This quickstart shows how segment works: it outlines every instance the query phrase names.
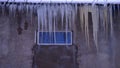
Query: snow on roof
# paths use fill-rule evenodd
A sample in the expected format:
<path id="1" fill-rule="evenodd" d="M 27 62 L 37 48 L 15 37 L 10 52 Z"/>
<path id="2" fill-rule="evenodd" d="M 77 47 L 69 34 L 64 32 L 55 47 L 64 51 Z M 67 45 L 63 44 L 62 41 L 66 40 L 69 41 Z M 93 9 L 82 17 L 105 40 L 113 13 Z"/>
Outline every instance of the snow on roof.
<path id="1" fill-rule="evenodd" d="M 42 3 L 40 2 L 45 3 L 94 3 L 92 2 L 97 3 L 117 3 L 118 4 L 119 3 L 120 5 L 120 0 L 0 0 L 1 1 L 15 2 L 27 2 L 25 1 L 29 2 Z"/>

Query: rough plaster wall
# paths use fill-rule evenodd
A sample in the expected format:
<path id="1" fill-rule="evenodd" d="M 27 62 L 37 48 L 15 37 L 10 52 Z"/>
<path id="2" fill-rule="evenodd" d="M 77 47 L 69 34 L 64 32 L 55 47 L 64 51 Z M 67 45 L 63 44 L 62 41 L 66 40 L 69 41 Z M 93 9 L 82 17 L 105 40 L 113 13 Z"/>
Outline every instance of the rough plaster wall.
<path id="1" fill-rule="evenodd" d="M 0 32 L 1 30 L 0 37 L 0 41 L 1 45 L 0 50 L 0 57 L 5 56 L 7 56 L 8 52 L 8 46 L 9 42 L 10 30 L 9 31 L 10 28 L 8 24 L 9 24 L 9 19 L 5 19 L 5 17 L 3 17 L 1 18 L 0 27 Z M 5 27 L 5 25 L 6 25 L 6 26 Z"/>
<path id="2" fill-rule="evenodd" d="M 32 66 L 32 48 L 34 44 L 34 33 L 35 29 L 33 23 L 30 22 L 29 17 L 28 20 L 29 25 L 28 30 L 24 30 L 23 28 L 23 31 L 21 35 L 18 35 L 17 28 L 18 28 L 18 24 L 16 23 L 15 19 L 11 19 L 6 16 L 1 16 L 0 19 L 0 32 L 1 30 L 0 35 L 0 51 L 1 49 L 0 54 L 0 68 L 31 68 Z M 25 18 L 23 18 L 21 24 L 22 29 L 24 24 L 24 22 L 23 24 Z M 33 22 L 36 23 L 36 21 Z"/>
<path id="3" fill-rule="evenodd" d="M 70 46 L 68 47 L 70 48 L 66 48 L 66 46 L 58 46 L 52 45 L 54 46 L 50 45 L 48 46 L 40 46 L 38 50 L 34 56 L 34 60 L 35 58 L 34 63 L 34 68 L 76 68 L 74 66 L 73 53 L 73 49 L 72 48 L 74 47 Z"/>
<path id="4" fill-rule="evenodd" d="M 114 53 L 115 57 L 114 59 L 115 59 L 114 63 L 115 61 L 115 68 L 120 68 L 120 63 L 119 65 L 120 61 L 120 18 L 119 20 L 120 16 L 120 13 L 117 13 L 117 11 L 114 17 L 114 24 L 115 22 L 114 26 L 115 36 L 115 40 L 114 51 L 115 55 Z"/>

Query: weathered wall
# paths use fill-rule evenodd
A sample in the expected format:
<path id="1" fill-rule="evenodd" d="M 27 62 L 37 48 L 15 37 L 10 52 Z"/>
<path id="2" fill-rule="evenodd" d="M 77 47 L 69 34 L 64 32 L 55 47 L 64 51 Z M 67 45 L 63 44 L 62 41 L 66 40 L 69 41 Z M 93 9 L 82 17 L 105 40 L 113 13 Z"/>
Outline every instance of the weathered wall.
<path id="1" fill-rule="evenodd" d="M 33 63 L 33 67 L 44 68 L 78 68 L 77 64 L 78 66 L 79 64 L 79 68 L 120 68 L 119 61 L 120 63 L 119 56 L 120 56 L 119 51 L 120 53 L 119 45 L 120 35 L 119 37 L 120 32 L 119 21 L 119 17 L 115 18 L 114 19 L 114 27 L 115 39 L 113 40 L 111 40 L 110 35 L 110 30 L 108 31 L 108 35 L 107 39 L 104 35 L 104 32 L 102 28 L 100 29 L 99 36 L 99 47 L 98 45 L 99 51 L 96 50 L 95 44 L 93 40 L 93 37 L 92 24 L 90 24 L 89 28 L 90 32 L 90 46 L 86 45 L 86 43 L 84 31 L 81 30 L 80 23 L 80 16 L 76 17 L 76 21 L 73 26 L 73 45 L 75 45 L 75 47 L 73 46 L 67 47 L 69 48 L 62 46 L 38 46 L 38 47 L 34 49 L 39 51 L 34 51 L 34 62 L 33 60 L 33 56 L 32 49 L 34 50 L 33 47 L 35 45 L 34 40 L 34 36 L 35 30 L 37 26 L 37 17 L 33 17 L 33 22 L 31 22 L 31 20 L 28 15 L 27 19 L 28 25 L 28 29 L 26 30 L 24 30 L 24 23 L 26 19 L 23 15 L 20 26 L 18 23 L 17 24 L 16 18 L 9 17 L 4 15 L 1 15 L 0 18 L 0 68 L 32 68 L 32 63 Z M 18 35 L 17 29 L 19 25 L 23 30 L 21 35 Z M 91 19 L 89 16 L 90 22 L 88 23 L 91 23 Z M 78 12 L 79 14 L 79 11 Z"/>
<path id="2" fill-rule="evenodd" d="M 120 57 L 119 59 L 120 55 L 120 48 L 119 50 L 120 46 L 120 18 L 119 20 L 120 16 L 120 14 L 117 10 L 115 13 L 114 20 L 114 31 L 115 33 L 114 46 L 113 45 L 114 50 L 113 48 L 114 54 L 113 53 L 114 57 L 114 59 L 113 57 L 114 61 L 115 65 L 114 63 L 115 67 L 116 68 L 120 68 L 120 63 L 119 65 L 120 61 Z"/>
<path id="3" fill-rule="evenodd" d="M 21 35 L 18 35 L 17 28 L 18 28 L 18 24 L 15 19 L 15 18 L 12 17 L 12 18 L 9 17 L 8 19 L 8 16 L 1 15 L 0 18 L 0 32 L 1 30 L 0 35 L 0 68 L 31 68 L 32 64 L 32 50 L 31 50 L 34 44 L 34 35 L 35 27 L 34 29 L 35 25 L 29 20 L 29 17 L 28 19 L 29 27 L 28 25 L 28 30 L 24 30 L 24 24 L 25 18 L 22 18 L 21 21 L 21 27 L 23 30 Z M 37 24 L 37 22 L 35 21 L 33 22 Z"/>
<path id="4" fill-rule="evenodd" d="M 65 47 L 67 46 L 40 46 L 34 49 L 35 41 L 34 42 L 35 36 L 35 31 L 37 28 L 37 17 L 35 16 L 33 16 L 33 20 L 31 22 L 31 17 L 28 15 L 26 18 L 24 15 L 20 14 L 21 17 L 20 17 L 16 15 L 14 18 L 14 16 L 4 15 L 4 14 L 0 16 L 0 26 L 1 30 L 0 35 L 0 53 L 0 68 L 33 68 L 37 67 L 40 68 L 49 68 L 47 67 L 53 68 L 57 68 L 64 67 L 71 68 L 75 67 L 75 64 L 76 62 L 74 58 L 74 53 L 73 46 Z M 25 23 L 26 19 L 28 24 L 28 28 L 26 31 L 24 28 Z M 20 27 L 22 28 L 22 32 L 19 36 L 18 31 L 18 27 Z"/>

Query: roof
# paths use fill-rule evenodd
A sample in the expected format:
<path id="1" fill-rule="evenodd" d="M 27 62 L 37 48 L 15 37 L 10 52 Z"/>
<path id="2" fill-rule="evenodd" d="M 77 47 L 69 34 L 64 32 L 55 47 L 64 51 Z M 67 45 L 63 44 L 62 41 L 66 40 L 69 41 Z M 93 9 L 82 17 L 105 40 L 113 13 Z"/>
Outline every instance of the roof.
<path id="1" fill-rule="evenodd" d="M 119 4 L 120 4 L 120 0 L 0 0 L 0 2 L 7 2 L 5 1 L 12 2 L 25 2 L 28 1 L 26 2 L 39 3 L 98 3 L 102 4 L 106 3 Z"/>

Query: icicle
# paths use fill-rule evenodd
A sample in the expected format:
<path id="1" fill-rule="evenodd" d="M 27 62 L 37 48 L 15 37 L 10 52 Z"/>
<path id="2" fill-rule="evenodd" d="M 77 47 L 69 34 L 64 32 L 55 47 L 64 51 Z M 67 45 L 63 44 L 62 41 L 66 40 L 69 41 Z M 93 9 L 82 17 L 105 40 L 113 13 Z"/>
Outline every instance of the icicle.
<path id="1" fill-rule="evenodd" d="M 116 17 L 116 13 L 115 10 L 116 12 L 115 6 L 114 4 L 113 7 L 114 14 Z"/>
<path id="2" fill-rule="evenodd" d="M 75 10 L 77 16 L 77 11 L 78 7 L 76 3 L 75 6 Z"/>
<path id="3" fill-rule="evenodd" d="M 45 4 L 44 9 L 44 17 L 45 29 L 47 32 L 47 16 L 46 18 L 47 14 L 47 9 L 45 8 L 47 8 Z"/>
<path id="4" fill-rule="evenodd" d="M 103 21 L 103 25 L 104 33 L 106 30 L 105 24 L 106 22 L 106 15 L 105 11 L 106 13 L 106 9 L 107 8 L 103 7 L 103 13 L 102 11 L 103 17 L 102 16 Z"/>
<path id="5" fill-rule="evenodd" d="M 72 7 L 71 10 L 70 22 L 70 27 L 72 31 L 72 21 L 73 23 L 72 19 L 73 21 L 72 17 L 73 9 L 75 9 L 71 6 Z"/>
<path id="6" fill-rule="evenodd" d="M 9 16 L 8 14 L 9 18 L 11 14 L 10 5 L 8 7 L 9 12 L 8 10 Z"/>
<path id="7" fill-rule="evenodd" d="M 21 9 L 21 4 L 19 5 L 17 5 L 18 10 L 20 13 Z"/>
<path id="8" fill-rule="evenodd" d="M 48 14 L 48 18 L 49 28 L 49 32 L 50 42 L 51 44 L 52 38 L 51 40 L 52 33 L 51 35 L 52 31 L 52 24 L 53 26 L 52 21 L 52 9 L 50 5 L 49 4 L 47 8 Z"/>
<path id="9" fill-rule="evenodd" d="M 107 5 L 107 1 L 105 0 L 104 5 L 105 8 Z"/>
<path id="10" fill-rule="evenodd" d="M 5 13 L 5 6 L 2 6 L 2 15 L 6 14 Z"/>
<path id="11" fill-rule="evenodd" d="M 93 0 L 92 5 L 93 8 L 95 4 L 95 0 Z"/>
<path id="12" fill-rule="evenodd" d="M 44 19 L 44 27 L 46 28 L 43 28 L 47 31 L 48 26 L 47 28 L 47 21 L 49 25 L 49 16 L 47 19 L 47 13 L 48 9 L 46 3 L 44 6 L 44 17 L 43 15 Z"/>
<path id="13" fill-rule="evenodd" d="M 14 5 L 14 9 L 13 7 L 14 11 L 14 18 L 16 18 L 16 16 L 17 10 L 16 12 L 17 8 L 17 5 Z"/>
<path id="14" fill-rule="evenodd" d="M 45 16 L 44 18 L 45 11 L 45 7 L 44 9 L 45 5 L 43 5 L 42 8 L 43 9 L 41 15 L 42 18 L 41 21 L 42 26 L 41 24 L 42 28 L 41 31 L 44 32 L 44 26 Z"/>
<path id="15" fill-rule="evenodd" d="M 75 10 L 72 9 L 72 14 L 71 12 L 72 16 L 72 23 L 70 24 L 74 25 L 75 21 Z"/>
<path id="16" fill-rule="evenodd" d="M 9 16 L 13 15 L 12 14 L 12 8 L 10 4 L 9 9 Z"/>
<path id="17" fill-rule="evenodd" d="M 67 44 L 68 40 L 68 32 L 67 34 L 68 30 L 68 8 L 69 8 L 66 4 L 65 7 L 65 17 L 66 21 L 65 19 L 66 25 L 65 23 L 66 27 L 65 25 L 66 35 L 66 47 L 68 48 Z"/>
<path id="18" fill-rule="evenodd" d="M 63 5 L 60 5 L 61 12 L 61 16 L 62 26 L 61 25 L 62 29 L 64 29 L 63 25 L 64 26 L 63 22 L 64 18 L 64 9 Z"/>
<path id="19" fill-rule="evenodd" d="M 113 35 L 113 17 L 112 12 L 112 8 L 110 6 L 109 10 L 110 16 L 110 23 L 111 31 L 111 35 Z"/>
<path id="20" fill-rule="evenodd" d="M 88 26 L 90 26 L 88 25 L 88 6 L 86 6 L 84 7 L 86 10 L 85 10 L 85 37 L 86 37 L 87 44 L 89 49 L 90 48 L 90 45 L 89 45 L 89 29 Z M 85 7 L 86 7 L 86 8 Z"/>
<path id="21" fill-rule="evenodd" d="M 106 37 L 107 37 L 108 31 L 108 8 L 106 6 L 104 9 L 104 25 Z"/>
<path id="22" fill-rule="evenodd" d="M 37 41 L 36 37 L 37 39 L 37 31 L 35 29 L 35 32 L 34 43 L 38 43 L 35 41 Z"/>
<path id="23" fill-rule="evenodd" d="M 118 11 L 118 16 L 119 14 L 119 4 L 117 5 Z"/>
<path id="24" fill-rule="evenodd" d="M 67 43 L 67 38 L 68 26 L 68 18 L 67 13 L 68 15 L 67 6 L 66 4 L 65 6 L 66 10 L 65 11 L 66 16 L 65 14 L 66 24 L 66 45 Z"/>
<path id="25" fill-rule="evenodd" d="M 28 15 L 29 11 L 29 5 L 26 5 L 26 15 Z"/>
<path id="26" fill-rule="evenodd" d="M 11 10 L 13 11 L 11 11 L 14 17 L 15 17 L 15 5 L 11 5 Z"/>
<path id="27" fill-rule="evenodd" d="M 67 11 L 69 11 L 68 18 L 68 31 L 70 28 L 70 10 Z"/>
<path id="28" fill-rule="evenodd" d="M 75 18 L 76 12 L 75 11 L 75 7 L 72 6 L 71 13 L 72 17 L 71 15 L 71 26 L 72 26 L 71 28 L 74 32 L 78 32 L 76 31 Z M 76 37 L 76 33 L 74 35 L 74 40 Z M 74 42 L 74 41 L 73 40 L 73 42 Z"/>
<path id="29" fill-rule="evenodd" d="M 53 19 L 54 27 L 54 43 L 56 43 L 56 35 L 55 31 L 56 27 L 55 26 L 56 22 L 55 18 L 56 20 L 56 12 L 54 10 L 53 14 L 54 13 L 53 17 L 54 15 Z"/>
<path id="30" fill-rule="evenodd" d="M 40 26 L 41 14 L 40 16 L 41 10 L 39 8 L 37 12 L 38 18 L 38 28 L 37 34 L 38 36 L 37 41 L 39 44 L 39 36 Z M 40 41 L 41 41 L 41 40 L 40 39 Z"/>
<path id="31" fill-rule="evenodd" d="M 2 14 L 2 5 L 0 3 L 0 17 Z"/>
<path id="32" fill-rule="evenodd" d="M 40 27 L 41 35 L 41 42 L 43 42 L 43 10 L 41 10 L 41 8 L 43 9 L 43 7 L 41 7 L 40 9 L 40 13 L 39 11 L 40 17 L 40 23 L 41 29 Z M 34 9 L 35 9 L 35 8 L 34 7 Z"/>
<path id="33" fill-rule="evenodd" d="M 53 11 L 52 14 L 53 12 L 52 16 L 53 14 L 52 18 L 54 19 L 52 19 L 53 25 L 53 40 L 55 45 L 56 41 L 56 32 L 55 34 L 56 30 L 56 24 L 55 26 L 56 22 L 56 18 L 58 10 L 59 9 L 53 9 L 57 7 L 60 8 L 58 7 L 60 6 L 56 5 L 52 7 Z"/>
<path id="34" fill-rule="evenodd" d="M 59 9 L 55 10 L 54 8 L 57 8 L 59 6 L 55 5 L 57 6 L 53 8 L 54 9 L 53 16 L 53 20 L 54 24 L 53 27 L 54 25 L 54 43 L 56 43 L 56 21 L 57 17 L 56 19 L 58 10 Z M 62 10 L 61 13 L 62 15 Z M 60 7 L 61 7 L 61 6 L 60 5 Z"/>
<path id="35" fill-rule="evenodd" d="M 45 7 L 44 9 L 45 4 L 44 6 L 43 4 L 42 9 L 43 9 L 41 13 L 41 25 L 42 29 L 41 27 L 42 35 L 42 41 L 43 43 L 43 38 L 44 26 L 44 20 L 45 22 L 44 16 L 45 12 L 44 11 Z"/>
<path id="36" fill-rule="evenodd" d="M 69 18 L 70 16 L 69 23 L 69 27 L 71 31 L 72 29 L 72 9 L 73 11 L 72 5 L 70 10 L 70 14 Z"/>
<path id="37" fill-rule="evenodd" d="M 110 30 L 111 34 L 111 43 L 112 47 L 111 45 L 112 49 L 112 53 L 113 51 L 112 55 L 113 67 L 116 68 L 115 61 L 116 52 L 115 51 L 115 45 L 116 45 L 114 33 L 113 22 L 113 16 L 112 7 L 111 5 L 109 9 L 110 19 L 110 24 L 111 32 Z"/>
<path id="38" fill-rule="evenodd" d="M 0 4 L 0 8 L 2 6 L 1 2 Z"/>
<path id="39" fill-rule="evenodd" d="M 23 3 L 22 8 L 22 12 L 24 15 L 25 17 L 25 10 L 26 12 L 25 5 Z"/>
<path id="40" fill-rule="evenodd" d="M 31 23 L 33 26 L 33 6 L 31 4 L 30 9 L 30 13 Z"/>
<path id="41" fill-rule="evenodd" d="M 69 5 L 69 9 L 68 12 L 69 10 L 68 21 L 68 29 L 71 30 L 72 28 L 71 29 L 72 17 L 72 11 L 73 9 L 71 5 Z"/>
<path id="42" fill-rule="evenodd" d="M 83 29 L 84 25 L 84 7 L 81 6 L 80 9 L 80 23 L 82 31 L 84 31 L 84 27 Z"/>
<path id="43" fill-rule="evenodd" d="M 92 12 L 92 16 L 93 26 L 93 37 L 96 48 L 96 49 L 98 53 L 98 48 L 99 50 L 98 45 L 98 31 L 99 25 L 98 27 L 99 23 L 99 20 L 98 16 L 99 18 L 98 13 L 98 9 L 95 5 L 95 9 L 93 14 Z"/>
<path id="44" fill-rule="evenodd" d="M 50 26 L 51 38 L 51 43 L 53 40 L 53 34 L 52 36 L 53 30 L 53 26 L 54 28 L 53 23 L 53 10 L 54 8 L 52 4 L 51 8 L 50 19 Z"/>

